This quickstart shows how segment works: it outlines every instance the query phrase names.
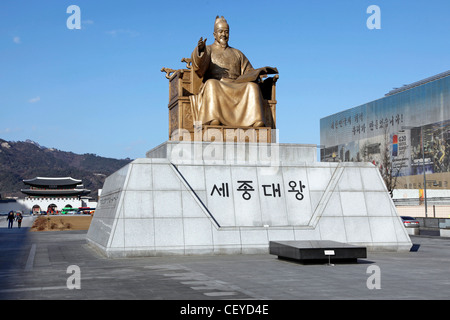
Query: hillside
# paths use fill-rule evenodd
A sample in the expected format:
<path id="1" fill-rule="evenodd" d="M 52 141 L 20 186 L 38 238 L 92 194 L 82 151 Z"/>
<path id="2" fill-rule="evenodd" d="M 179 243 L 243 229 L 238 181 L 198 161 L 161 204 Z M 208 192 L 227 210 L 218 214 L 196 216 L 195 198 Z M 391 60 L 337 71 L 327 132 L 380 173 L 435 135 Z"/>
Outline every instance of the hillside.
<path id="1" fill-rule="evenodd" d="M 2 198 L 15 196 L 18 197 L 24 197 L 20 190 L 26 188 L 22 180 L 37 177 L 70 177 L 82 180 L 85 188 L 90 189 L 92 193 L 88 196 L 97 197 L 97 190 L 102 188 L 105 178 L 133 160 L 127 159 L 121 160 L 101 157 L 93 154 L 85 154 L 81 155 L 70 152 L 62 151 L 56 149 L 43 147 L 37 143 L 29 140 L 25 141 L 11 142 L 0 139 L 0 194 Z"/>

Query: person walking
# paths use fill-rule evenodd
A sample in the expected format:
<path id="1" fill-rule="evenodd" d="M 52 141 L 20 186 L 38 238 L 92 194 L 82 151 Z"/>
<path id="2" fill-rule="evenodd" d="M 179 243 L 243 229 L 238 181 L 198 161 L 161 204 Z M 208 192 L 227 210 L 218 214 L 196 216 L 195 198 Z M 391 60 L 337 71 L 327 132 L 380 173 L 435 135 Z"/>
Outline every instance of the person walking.
<path id="1" fill-rule="evenodd" d="M 18 223 L 18 228 L 21 228 L 21 225 L 23 217 L 21 213 L 19 212 L 16 217 L 16 219 Z"/>
<path id="2" fill-rule="evenodd" d="M 12 228 L 13 226 L 13 222 L 15 218 L 13 210 L 12 212 L 11 210 L 8 214 L 7 221 L 8 219 L 8 228 Z"/>

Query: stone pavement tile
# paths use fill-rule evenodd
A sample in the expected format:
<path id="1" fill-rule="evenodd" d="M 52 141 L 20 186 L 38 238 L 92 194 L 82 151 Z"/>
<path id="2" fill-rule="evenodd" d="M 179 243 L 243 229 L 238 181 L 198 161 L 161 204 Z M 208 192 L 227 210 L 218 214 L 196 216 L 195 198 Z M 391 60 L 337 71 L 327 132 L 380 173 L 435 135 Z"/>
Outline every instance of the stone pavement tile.
<path id="1" fill-rule="evenodd" d="M 354 300 L 448 299 L 450 254 L 450 239 L 414 236 L 410 238 L 420 247 L 416 252 L 397 253 L 369 252 L 367 259 L 359 259 L 358 263 L 329 266 L 325 264 L 307 265 L 279 259 L 275 256 L 267 254 L 251 255 L 177 256 L 108 259 L 98 254 L 87 245 L 84 231 L 30 232 L 25 230 L 17 231 L 0 228 L 0 289 L 0 299 L 63 300 L 160 300 L 217 301 L 222 299 L 263 301 L 272 300 L 341 300 L 345 299 Z M 68 289 L 67 282 L 72 273 L 68 273 L 68 268 L 74 265 L 80 269 L 80 289 Z M 369 267 L 378 267 L 381 289 L 369 289 L 368 284 L 370 275 Z"/>

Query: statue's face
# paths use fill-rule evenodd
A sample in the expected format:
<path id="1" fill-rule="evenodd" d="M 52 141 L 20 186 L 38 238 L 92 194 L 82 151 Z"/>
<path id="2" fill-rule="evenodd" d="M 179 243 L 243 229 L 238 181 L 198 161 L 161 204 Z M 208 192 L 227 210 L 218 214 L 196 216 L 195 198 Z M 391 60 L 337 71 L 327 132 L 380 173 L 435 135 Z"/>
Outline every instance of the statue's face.
<path id="1" fill-rule="evenodd" d="M 216 26 L 215 28 L 215 32 L 213 34 L 215 39 L 222 47 L 226 47 L 228 45 L 229 35 L 229 25 L 223 22 L 219 22 Z"/>

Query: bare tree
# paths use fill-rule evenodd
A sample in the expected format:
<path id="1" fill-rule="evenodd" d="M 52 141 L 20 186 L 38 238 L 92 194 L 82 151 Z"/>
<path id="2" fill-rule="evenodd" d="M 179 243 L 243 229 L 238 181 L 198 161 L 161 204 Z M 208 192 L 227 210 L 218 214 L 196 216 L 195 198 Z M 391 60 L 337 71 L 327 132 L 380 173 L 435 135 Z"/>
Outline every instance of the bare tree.
<path id="1" fill-rule="evenodd" d="M 384 144 L 381 150 L 381 162 L 379 168 L 381 175 L 389 193 L 392 199 L 393 193 L 397 186 L 397 181 L 404 163 L 400 161 L 400 165 L 394 165 L 391 154 L 392 150 L 391 149 L 391 144 L 389 132 L 386 126 L 384 132 Z"/>
<path id="2" fill-rule="evenodd" d="M 384 129 L 384 138 L 382 143 L 371 143 L 365 142 L 360 149 L 360 153 L 362 153 L 362 161 L 371 162 L 378 167 L 383 180 L 389 193 L 392 198 L 394 189 L 396 189 L 399 175 L 404 163 L 401 161 L 399 165 L 394 164 L 394 162 L 391 156 L 391 144 L 389 131 L 386 126 Z"/>

